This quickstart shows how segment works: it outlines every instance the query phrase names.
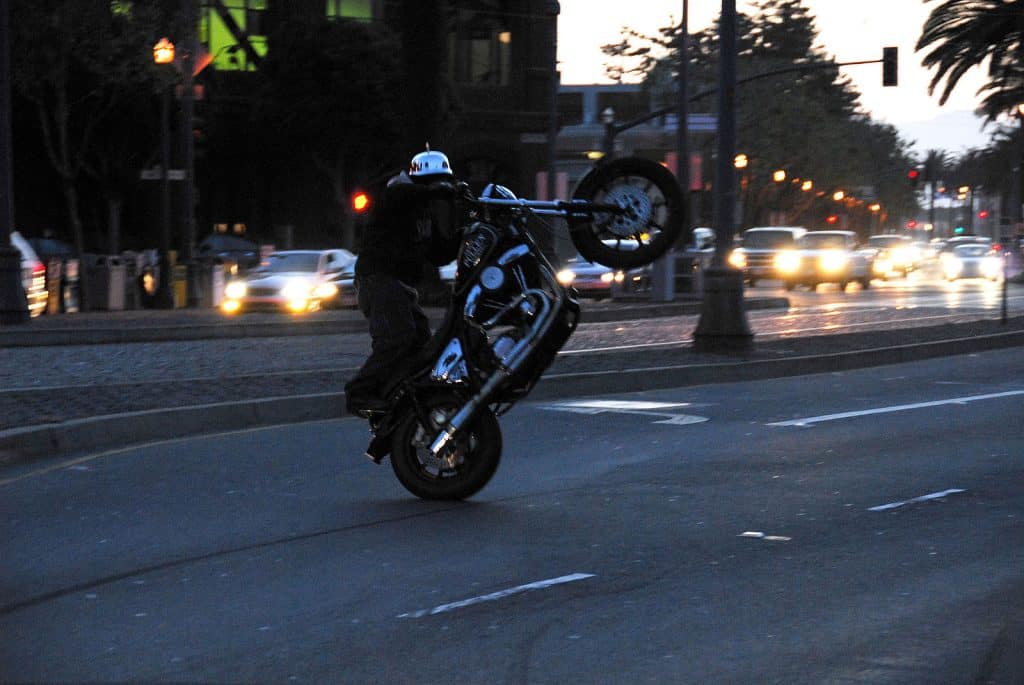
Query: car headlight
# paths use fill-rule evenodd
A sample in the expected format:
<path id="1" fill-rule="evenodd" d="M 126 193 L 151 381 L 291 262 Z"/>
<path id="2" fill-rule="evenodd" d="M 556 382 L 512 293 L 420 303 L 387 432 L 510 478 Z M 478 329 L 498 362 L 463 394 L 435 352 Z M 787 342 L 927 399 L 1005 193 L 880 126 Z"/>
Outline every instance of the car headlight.
<path id="1" fill-rule="evenodd" d="M 330 299 L 338 295 L 339 290 L 336 284 L 328 282 L 329 283 L 322 283 L 316 286 L 313 291 L 314 296 L 320 299 Z"/>
<path id="2" fill-rule="evenodd" d="M 565 286 L 571 285 L 574 281 L 576 277 L 576 273 L 571 270 L 567 269 L 563 269 L 557 273 L 556 277 L 559 283 Z"/>
<path id="3" fill-rule="evenodd" d="M 247 287 L 245 283 L 241 281 L 232 281 L 234 282 L 229 282 L 225 288 L 225 294 L 227 298 L 234 300 L 242 298 L 247 294 Z"/>
<path id="4" fill-rule="evenodd" d="M 731 266 L 738 269 L 745 269 L 747 265 L 747 261 L 745 253 L 739 250 L 734 250 L 729 256 L 728 261 Z"/>
<path id="5" fill-rule="evenodd" d="M 982 272 L 985 277 L 993 280 L 999 276 L 1001 269 L 1001 260 L 997 257 L 986 257 L 983 261 L 981 267 Z"/>
<path id="6" fill-rule="evenodd" d="M 893 251 L 893 262 L 898 265 L 904 266 L 912 263 L 912 255 L 909 248 L 898 248 Z"/>
<path id="7" fill-rule="evenodd" d="M 801 257 L 797 252 L 791 250 L 781 252 L 777 254 L 774 261 L 776 269 L 781 273 L 788 274 L 795 272 L 800 268 Z"/>
<path id="8" fill-rule="evenodd" d="M 625 279 L 625 273 L 621 271 L 617 271 L 614 275 L 614 281 L 617 283 L 622 283 Z"/>
<path id="9" fill-rule="evenodd" d="M 882 275 L 889 273 L 892 269 L 892 264 L 890 260 L 886 258 L 875 258 L 873 265 L 874 272 Z"/>
<path id="10" fill-rule="evenodd" d="M 824 272 L 831 273 L 842 271 L 847 267 L 848 261 L 847 255 L 837 250 L 835 251 L 826 251 L 820 258 L 819 263 L 820 267 Z"/>
<path id="11" fill-rule="evenodd" d="M 963 267 L 963 263 L 959 258 L 953 257 L 949 257 L 943 261 L 943 270 L 947 278 L 954 278 L 959 275 Z"/>
<path id="12" fill-rule="evenodd" d="M 601 274 L 600 279 L 603 283 L 611 283 L 614 279 L 616 275 L 612 272 L 608 272 Z"/>

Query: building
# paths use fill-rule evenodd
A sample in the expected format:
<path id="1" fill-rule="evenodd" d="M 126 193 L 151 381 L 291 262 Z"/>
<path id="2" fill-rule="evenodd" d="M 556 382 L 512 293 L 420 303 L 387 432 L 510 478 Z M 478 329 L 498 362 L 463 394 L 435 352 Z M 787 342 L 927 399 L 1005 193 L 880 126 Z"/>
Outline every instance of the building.
<path id="1" fill-rule="evenodd" d="M 402 88 L 406 135 L 405 159 L 428 142 L 449 155 L 458 176 L 478 186 L 493 181 L 505 184 L 521 195 L 531 195 L 538 171 L 546 169 L 553 154 L 554 106 L 558 80 L 555 57 L 558 5 L 557 0 L 274 0 L 200 0 L 199 38 L 210 65 L 201 80 L 207 82 L 210 102 L 230 123 L 217 127 L 217 132 L 244 130 L 259 62 L 274 46 L 267 40 L 277 22 L 301 12 L 380 23 L 400 37 L 405 78 Z M 197 210 L 200 236 L 212 225 L 247 226 L 247 232 L 265 242 L 318 244 L 341 235 L 343 244 L 351 244 L 352 234 L 334 196 L 322 181 L 295 169 L 282 176 L 261 167 L 260 148 L 240 134 L 228 135 L 216 152 L 208 149 L 197 170 L 200 200 Z"/>

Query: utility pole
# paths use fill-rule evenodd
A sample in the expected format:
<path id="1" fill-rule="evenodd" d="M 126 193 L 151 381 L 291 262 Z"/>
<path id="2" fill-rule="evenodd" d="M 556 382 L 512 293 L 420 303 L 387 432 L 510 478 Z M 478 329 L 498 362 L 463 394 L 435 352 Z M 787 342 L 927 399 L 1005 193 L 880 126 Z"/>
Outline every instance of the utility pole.
<path id="1" fill-rule="evenodd" d="M 747 321 L 744 301 L 742 272 L 729 266 L 727 260 L 732 246 L 735 227 L 736 176 L 733 166 L 736 144 L 736 67 L 737 17 L 735 0 L 722 0 L 720 23 L 720 80 L 718 92 L 718 129 L 714 203 L 716 247 L 711 267 L 705 272 L 704 295 L 699 323 L 694 334 L 694 348 L 700 351 L 740 351 L 749 349 L 752 345 L 753 335 Z"/>
<path id="2" fill-rule="evenodd" d="M 183 17 L 185 35 L 183 55 L 181 62 L 183 79 L 182 106 L 183 162 L 185 175 L 183 193 L 183 220 L 184 254 L 187 271 L 186 282 L 186 292 L 187 306 L 193 308 L 199 306 L 200 302 L 198 283 L 198 265 L 195 260 L 196 227 L 195 220 L 194 135 L 194 73 L 198 49 L 197 30 L 196 0 L 184 0 Z"/>
<path id="3" fill-rule="evenodd" d="M 24 323 L 29 320 L 26 298 L 21 281 L 21 265 L 20 252 L 12 246 L 10 235 L 13 230 L 13 198 L 11 132 L 11 117 L 9 45 L 9 0 L 0 0 L 0 325 Z"/>

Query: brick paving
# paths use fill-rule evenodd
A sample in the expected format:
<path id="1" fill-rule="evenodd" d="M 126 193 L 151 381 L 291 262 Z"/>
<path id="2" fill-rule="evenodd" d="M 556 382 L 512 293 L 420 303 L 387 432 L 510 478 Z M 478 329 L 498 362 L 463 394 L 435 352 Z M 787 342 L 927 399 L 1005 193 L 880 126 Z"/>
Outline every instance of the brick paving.
<path id="1" fill-rule="evenodd" d="M 370 351 L 366 332 L 350 332 L 133 343 L 0 347 L 0 430 L 134 411 L 317 393 L 337 393 Z M 852 313 L 846 318 L 860 327 L 859 332 L 824 335 L 788 331 L 792 326 L 780 312 L 759 312 L 748 315 L 756 335 L 753 351 L 739 355 L 697 353 L 688 341 L 698 320 L 692 313 L 645 319 L 645 308 L 636 304 L 586 303 L 591 319 L 622 317 L 617 323 L 583 325 L 566 347 L 568 351 L 619 344 L 624 349 L 595 353 L 560 355 L 548 373 L 552 374 L 672 365 L 703 365 L 733 361 L 816 355 L 1024 330 L 1024 317 L 1011 317 L 1006 325 L 994 319 L 992 311 L 918 313 L 916 322 L 908 321 L 906 312 Z M 80 330 L 231 325 L 215 312 L 181 310 L 174 312 L 114 312 L 44 318 L 28 324 L 38 331 L 74 327 Z M 361 328 L 359 314 L 351 311 L 325 312 L 317 321 L 338 328 L 346 321 L 352 331 Z M 269 315 L 259 321 L 292 328 L 295 320 Z M 941 317 L 941 324 L 929 325 L 932 316 Z M 436 321 L 441 311 L 433 309 L 430 314 Z M 896 318 L 902 323 L 897 326 L 885 323 Z M 629 347 L 646 343 L 650 347 Z"/>

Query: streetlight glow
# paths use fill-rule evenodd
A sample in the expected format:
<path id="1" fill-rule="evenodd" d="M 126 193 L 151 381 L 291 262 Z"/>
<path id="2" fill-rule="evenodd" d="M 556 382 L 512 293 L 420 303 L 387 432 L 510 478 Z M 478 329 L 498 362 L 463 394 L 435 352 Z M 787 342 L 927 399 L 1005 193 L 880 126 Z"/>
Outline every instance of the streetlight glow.
<path id="1" fill-rule="evenodd" d="M 734 156 L 734 167 L 738 169 L 743 169 L 747 167 L 749 163 L 748 158 L 746 154 L 741 153 Z"/>
<path id="2" fill-rule="evenodd" d="M 841 190 L 836 190 L 832 196 L 833 200 L 837 202 L 841 201 L 845 197 L 845 193 Z"/>
<path id="3" fill-rule="evenodd" d="M 810 180 L 804 180 L 801 186 L 801 191 L 809 191 L 813 189 L 813 182 Z"/>
<path id="4" fill-rule="evenodd" d="M 773 171 L 773 181 L 780 183 L 786 180 L 786 171 L 781 169 Z"/>
<path id="5" fill-rule="evenodd" d="M 175 46 L 166 37 L 162 37 L 153 47 L 153 52 L 154 62 L 158 64 L 169 64 L 173 62 L 175 57 Z"/>

